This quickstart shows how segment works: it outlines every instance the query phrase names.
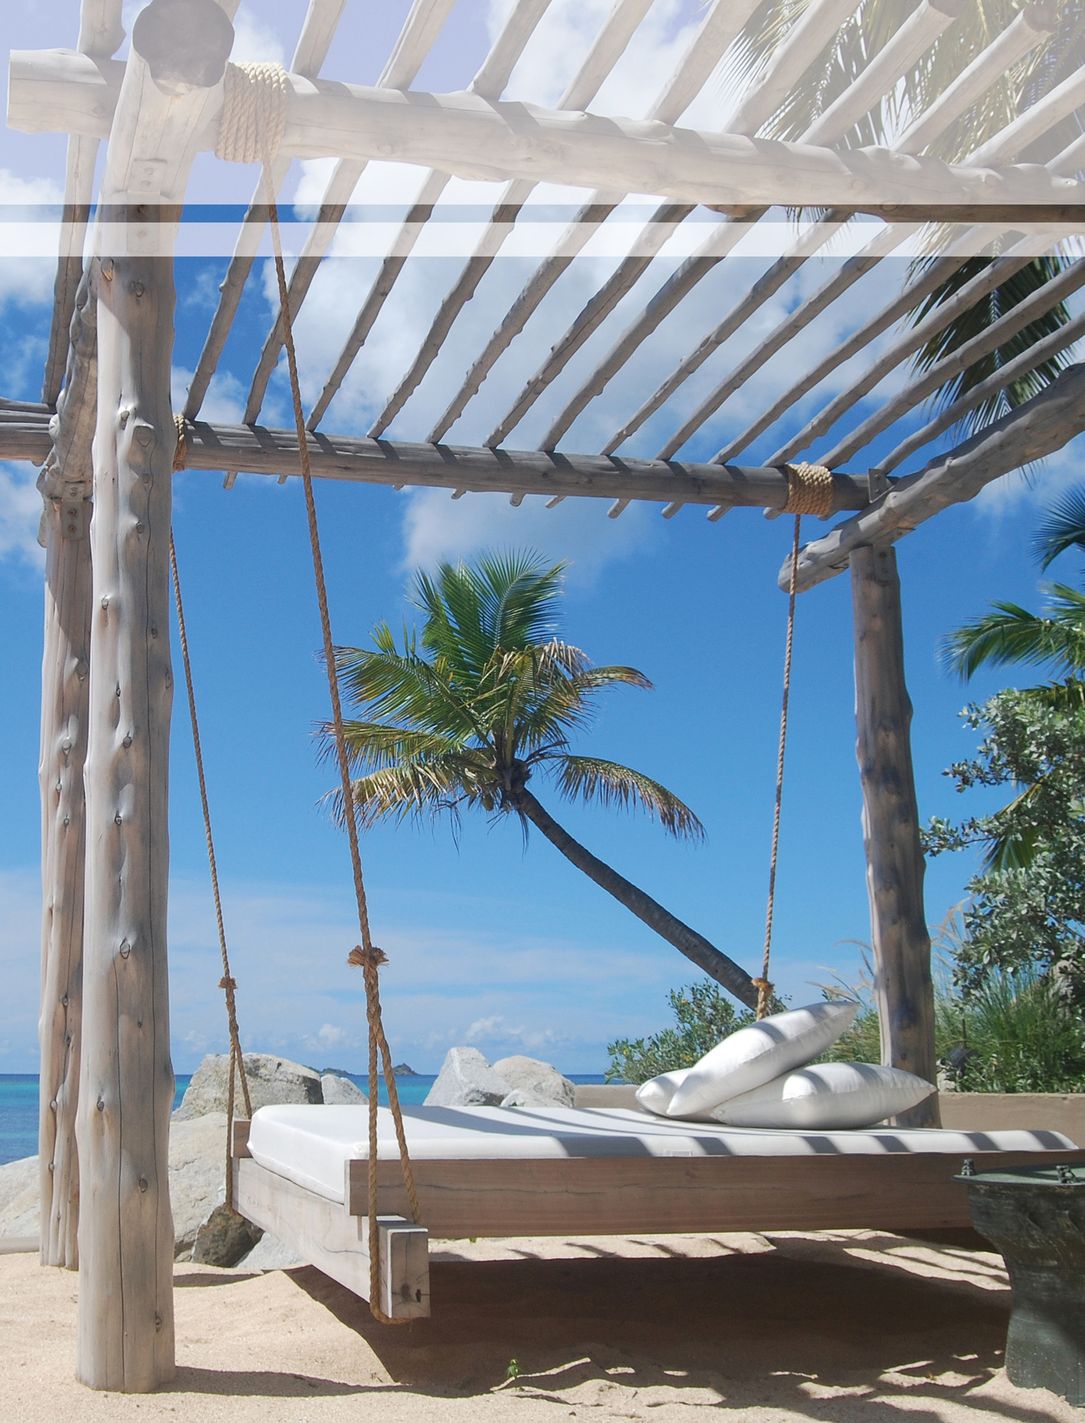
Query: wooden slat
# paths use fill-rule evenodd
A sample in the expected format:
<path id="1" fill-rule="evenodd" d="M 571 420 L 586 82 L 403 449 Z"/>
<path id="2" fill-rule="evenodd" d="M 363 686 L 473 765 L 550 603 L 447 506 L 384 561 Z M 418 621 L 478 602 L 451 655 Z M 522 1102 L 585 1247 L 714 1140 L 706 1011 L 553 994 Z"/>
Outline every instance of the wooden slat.
<path id="1" fill-rule="evenodd" d="M 931 365 L 866 420 L 859 424 L 821 458 L 831 468 L 845 462 L 883 431 L 950 380 L 1004 344 L 1032 321 L 1044 314 L 1085 286 L 1085 260 L 1079 260 L 1046 283 L 949 355 Z M 939 313 L 953 303 L 947 302 L 938 308 Z"/>
<path id="2" fill-rule="evenodd" d="M 500 251 L 534 186 L 531 181 L 517 179 L 507 184 L 494 207 L 493 215 L 471 258 L 444 299 L 412 363 L 387 400 L 368 432 L 374 438 L 383 434 L 426 375 L 464 306 L 472 299 L 481 280 Z M 617 0 L 585 61 L 558 102 L 559 109 L 584 110 L 620 58 L 649 7 L 651 0 Z"/>
<path id="3" fill-rule="evenodd" d="M 392 251 L 386 256 L 332 371 L 307 420 L 307 427 L 315 431 L 354 362 L 394 286 L 436 203 L 451 180 L 446 174 L 431 172 L 426 178 L 393 243 Z M 552 0 L 528 0 L 528 4 L 516 6 L 469 87 L 469 92 L 491 99 L 500 99 L 515 65 Z"/>
<path id="4" fill-rule="evenodd" d="M 968 67 L 906 131 L 893 146 L 898 152 L 918 154 L 949 127 L 1008 69 L 1050 36 L 1051 16 L 1047 17 L 1048 28 L 1040 28 L 1040 17 L 1033 10 L 1023 11 Z M 774 332 L 700 404 L 696 412 L 661 450 L 661 458 L 671 457 L 763 363 L 833 300 L 832 283 L 820 290 L 800 312 Z M 728 318 L 691 354 L 605 445 L 603 453 L 612 453 L 666 402 L 734 328 Z M 805 256 L 811 238 L 804 232 L 756 286 L 765 299 L 777 290 L 776 275 L 791 275 L 793 259 Z M 605 383 L 648 335 L 633 329 L 618 345 L 599 374 Z M 875 263 L 859 258 L 848 270 L 848 278 L 839 288 L 845 290 Z M 827 238 L 834 230 L 835 213 L 823 217 Z"/>
<path id="5" fill-rule="evenodd" d="M 898 480 L 890 492 L 874 501 L 866 510 L 805 547 L 800 553 L 796 586 L 802 591 L 834 576 L 845 567 L 854 548 L 899 539 L 944 508 L 973 498 L 985 485 L 1004 474 L 1020 469 L 1061 449 L 1085 429 L 1085 365 L 1076 365 L 1063 372 L 1040 394 L 913 475 Z M 781 586 L 787 587 L 788 566 L 779 575 Z"/>
<path id="6" fill-rule="evenodd" d="M 802 143 L 813 144 L 831 143 L 844 136 L 856 120 L 883 96 L 952 22 L 951 17 L 923 2 L 912 17 L 894 33 L 886 45 L 831 107 L 818 117 L 803 136 Z M 632 325 L 577 390 L 548 429 L 541 443 L 546 448 L 555 448 L 584 409 L 602 391 L 662 321 L 722 259 L 711 251 L 714 241 L 711 237 L 699 252 L 683 263 L 649 302 L 643 316 Z M 800 25 L 795 26 L 788 41 L 779 47 L 777 65 L 793 64 L 792 49 L 808 63 L 817 53 L 807 47 L 810 37 L 802 38 Z M 781 268 L 766 278 L 767 284 L 781 285 L 791 271 Z M 694 354 L 695 370 L 716 346 L 710 345 Z M 724 256 L 736 244 L 743 232 L 737 228 L 730 242 L 724 245 Z M 623 280 L 636 279 L 636 268 L 630 264 Z M 756 222 L 762 214 L 758 211 L 751 220 Z"/>
<path id="7" fill-rule="evenodd" d="M 556 1159 L 412 1160 L 423 1218 L 431 1237 L 591 1235 L 866 1228 L 891 1230 L 968 1225 L 967 1189 L 955 1180 L 963 1158 L 946 1154 L 900 1152 L 881 1155 L 748 1156 Z M 981 1154 L 983 1137 L 979 1133 L 975 1154 L 983 1166 L 1085 1161 L 1085 1151 Z M 405 1196 L 397 1161 L 379 1163 L 380 1211 L 401 1212 Z M 366 1162 L 350 1162 L 349 1207 L 364 1212 Z"/>
<path id="8" fill-rule="evenodd" d="M 341 156 L 330 178 L 319 208 L 317 220 L 290 275 L 287 296 L 292 315 L 296 319 L 325 254 L 333 239 L 357 184 L 373 156 L 395 156 L 378 152 L 354 157 Z M 456 0 L 413 0 L 412 6 L 392 52 L 378 80 L 378 88 L 401 90 L 409 88 L 429 53 Z M 253 375 L 243 417 L 248 424 L 258 418 L 267 386 L 282 351 L 284 328 L 281 310 L 266 339 Z"/>
<path id="9" fill-rule="evenodd" d="M 247 1158 L 234 1161 L 236 1207 L 243 1216 L 292 1248 L 302 1258 L 364 1299 L 370 1298 L 370 1268 L 367 1223 L 364 1216 L 352 1215 L 341 1205 L 304 1189 Z M 429 1317 L 428 1232 L 401 1216 L 384 1214 L 379 1218 L 381 1294 L 378 1304 L 391 1319 L 415 1319 Z"/>
<path id="10" fill-rule="evenodd" d="M 947 406 L 934 419 L 903 441 L 877 463 L 879 474 L 886 474 L 896 468 L 910 455 L 958 423 L 964 416 L 1023 376 L 1085 337 L 1085 311 L 1042 340 L 1035 343 L 1012 360 L 1000 366 L 994 373 Z"/>
<path id="11" fill-rule="evenodd" d="M 235 249 L 222 284 L 215 314 L 188 391 L 184 408 L 185 419 L 194 419 L 199 413 L 230 333 L 246 284 L 256 258 L 254 237 L 266 222 L 266 196 L 261 185 L 254 194 L 247 209 Z M 312 77 L 317 75 L 325 60 L 346 0 L 310 0 L 291 66 L 292 72 Z M 278 192 L 289 168 L 289 160 L 277 160 L 270 167 L 271 190 Z"/>

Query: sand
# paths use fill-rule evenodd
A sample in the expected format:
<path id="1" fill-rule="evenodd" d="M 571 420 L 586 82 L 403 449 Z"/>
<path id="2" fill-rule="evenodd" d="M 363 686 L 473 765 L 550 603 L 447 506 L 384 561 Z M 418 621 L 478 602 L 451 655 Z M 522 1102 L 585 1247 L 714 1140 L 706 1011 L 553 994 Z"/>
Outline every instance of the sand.
<path id="1" fill-rule="evenodd" d="M 92 1393 L 72 1381 L 78 1276 L 38 1266 L 36 1255 L 0 1256 L 0 1411 L 6 1423 L 184 1419 L 194 1423 L 303 1423 L 374 1418 L 388 1423 L 509 1422 L 573 1419 L 687 1423 L 741 1411 L 747 1423 L 802 1419 L 825 1423 L 897 1419 L 953 1423 L 1058 1420 L 1081 1423 L 1085 1414 L 1045 1390 L 1018 1390 L 1000 1371 L 1010 1299 L 999 1256 L 859 1232 L 837 1234 L 646 1238 L 637 1241 L 467 1242 L 433 1247 L 433 1319 L 393 1329 L 373 1324 L 363 1303 L 313 1269 L 257 1274 L 181 1264 L 176 1269 L 177 1376 L 171 1387 L 143 1396 Z"/>

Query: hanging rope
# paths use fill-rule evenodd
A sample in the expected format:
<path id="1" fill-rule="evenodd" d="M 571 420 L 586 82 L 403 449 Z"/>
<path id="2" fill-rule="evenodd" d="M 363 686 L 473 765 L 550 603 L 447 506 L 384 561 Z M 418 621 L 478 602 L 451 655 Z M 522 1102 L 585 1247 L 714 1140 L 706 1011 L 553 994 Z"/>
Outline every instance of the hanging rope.
<path id="1" fill-rule="evenodd" d="M 387 1316 L 378 1304 L 381 1292 L 378 1221 L 378 1115 L 377 1084 L 379 1059 L 383 1066 L 411 1218 L 418 1223 L 420 1209 L 408 1150 L 391 1053 L 382 1025 L 378 971 L 388 958 L 372 941 L 333 641 L 287 283 L 276 200 L 270 165 L 282 135 L 285 112 L 285 78 L 277 66 L 230 66 L 228 73 L 228 103 L 223 112 L 217 154 L 235 161 L 261 161 L 280 304 L 282 335 L 287 361 L 320 622 L 345 827 L 347 831 L 361 942 L 348 955 L 347 964 L 362 967 L 366 995 L 369 1045 L 368 1198 L 368 1240 L 370 1263 L 370 1312 L 382 1323 L 406 1323 Z"/>
<path id="2" fill-rule="evenodd" d="M 236 982 L 231 973 L 205 773 L 180 578 L 174 538 L 171 529 L 169 545 L 169 559 L 189 711 L 221 960 L 223 973 L 219 985 L 224 991 L 228 1024 L 229 1048 L 225 1189 L 227 1208 L 234 1210 L 232 1140 L 235 1110 L 236 1083 L 239 1076 L 246 1116 L 252 1116 L 251 1098 L 241 1047 L 236 1007 Z M 178 417 L 178 443 L 174 461 L 174 470 L 184 468 L 183 419 Z"/>

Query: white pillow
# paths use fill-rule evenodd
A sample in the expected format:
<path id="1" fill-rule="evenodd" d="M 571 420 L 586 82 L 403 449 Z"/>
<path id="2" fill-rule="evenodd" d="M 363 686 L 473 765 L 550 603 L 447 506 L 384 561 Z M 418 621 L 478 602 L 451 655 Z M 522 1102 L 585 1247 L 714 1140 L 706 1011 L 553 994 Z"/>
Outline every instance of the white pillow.
<path id="1" fill-rule="evenodd" d="M 665 1114 L 671 1117 L 688 1117 L 708 1111 L 731 1098 L 751 1090 L 817 1057 L 851 1025 L 860 1006 L 854 1001 L 826 1001 L 771 1015 L 730 1035 L 697 1062 L 673 1092 Z"/>
<path id="2" fill-rule="evenodd" d="M 687 1078 L 691 1070 L 687 1068 L 661 1074 L 645 1082 L 638 1087 L 635 1094 L 638 1104 L 649 1111 L 665 1117 L 670 1102 L 676 1090 Z"/>
<path id="3" fill-rule="evenodd" d="M 862 1063 L 828 1063 L 809 1066 L 787 1074 L 718 1106 L 710 1114 L 713 1119 L 727 1126 L 812 1130 L 869 1127 L 921 1102 L 936 1089 L 928 1082 L 903 1070 Z"/>

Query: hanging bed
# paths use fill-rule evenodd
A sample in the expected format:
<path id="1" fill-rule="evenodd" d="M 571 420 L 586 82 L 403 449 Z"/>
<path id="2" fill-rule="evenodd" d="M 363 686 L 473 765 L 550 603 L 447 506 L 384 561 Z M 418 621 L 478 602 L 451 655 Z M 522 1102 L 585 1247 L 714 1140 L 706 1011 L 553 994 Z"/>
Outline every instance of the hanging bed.
<path id="1" fill-rule="evenodd" d="M 393 1319 L 411 1319 L 429 1315 L 428 1238 L 642 1234 L 866 1228 L 906 1232 L 966 1227 L 969 1222 L 967 1193 L 957 1177 L 966 1158 L 983 1156 L 983 1166 L 1011 1166 L 1052 1159 L 1085 1164 L 1085 1152 L 1055 1130 L 972 1131 L 892 1128 L 809 1132 L 727 1127 L 661 1118 L 630 1108 L 501 1108 L 404 1106 L 403 1117 L 425 1228 L 410 1224 L 394 1127 L 388 1109 L 378 1111 L 376 1214 L 379 1222 L 380 1308 Z M 249 1220 L 294 1247 L 298 1255 L 364 1298 L 370 1298 L 366 1108 L 349 1106 L 276 1106 L 234 1124 L 233 1163 L 236 1208 Z"/>

